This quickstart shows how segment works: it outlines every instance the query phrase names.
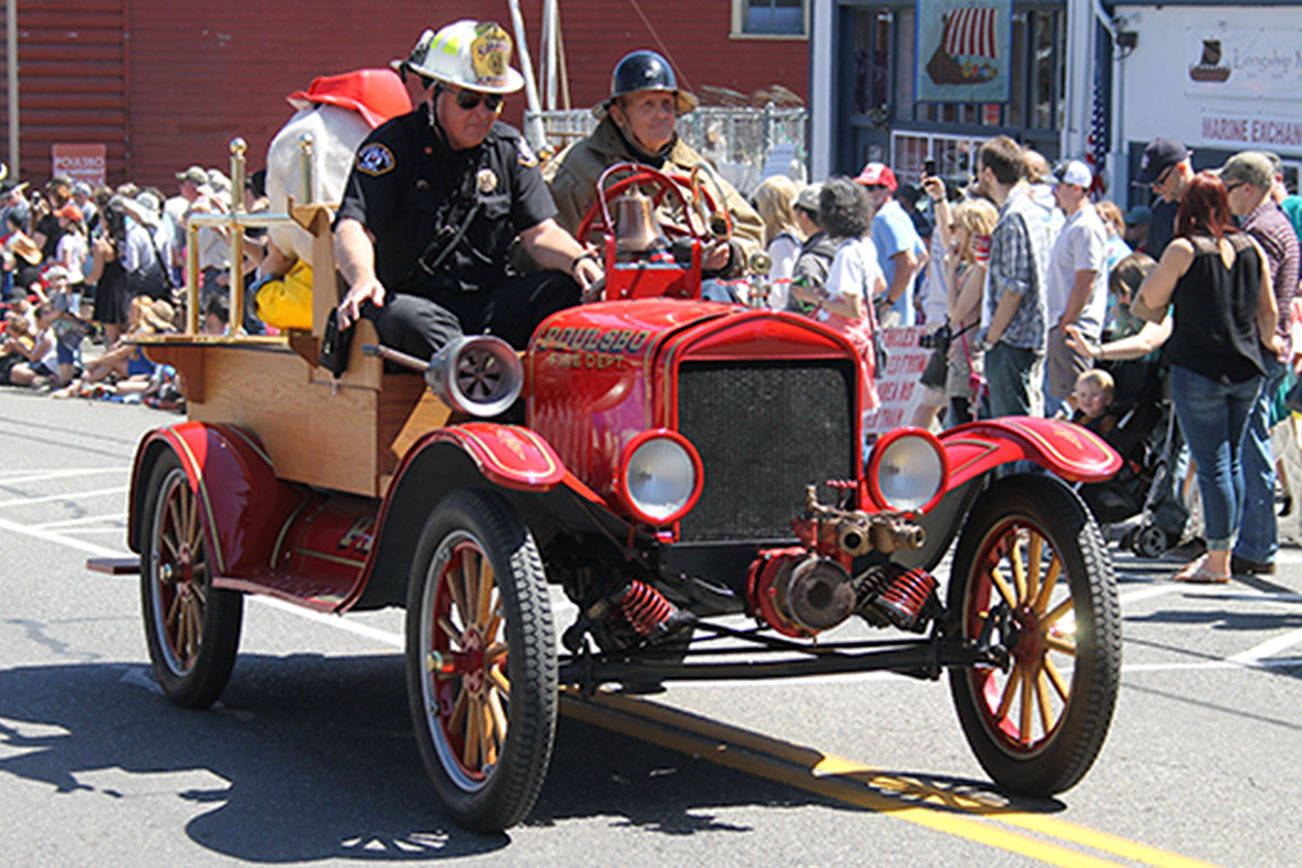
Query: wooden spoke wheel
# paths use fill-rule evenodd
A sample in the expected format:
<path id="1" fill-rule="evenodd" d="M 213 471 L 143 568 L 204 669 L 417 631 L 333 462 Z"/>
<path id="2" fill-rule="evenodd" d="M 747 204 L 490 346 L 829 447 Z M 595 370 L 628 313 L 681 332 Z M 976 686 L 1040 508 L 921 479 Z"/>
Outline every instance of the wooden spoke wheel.
<path id="1" fill-rule="evenodd" d="M 214 589 L 208 519 L 174 454 L 168 453 L 156 463 L 146 495 L 145 522 L 141 538 L 141 585 L 143 614 L 150 656 L 156 679 L 170 700 L 183 706 L 201 708 L 210 706 L 226 687 L 237 653 L 242 617 L 242 596 L 236 592 Z"/>
<path id="2" fill-rule="evenodd" d="M 1045 476 L 1014 476 L 996 483 L 974 504 L 959 542 L 949 589 L 949 605 L 964 638 L 974 641 L 989 639 L 1006 652 L 1008 667 L 982 666 L 950 669 L 951 688 L 962 727 L 981 765 L 1004 790 L 1044 797 L 1067 789 L 1079 781 L 1097 756 L 1109 727 L 1118 687 L 1120 663 L 1120 616 L 1113 572 L 1099 529 L 1077 496 L 1058 481 Z"/>
<path id="3" fill-rule="evenodd" d="M 551 611 L 540 558 L 530 532 L 497 497 L 480 492 L 460 491 L 447 498 L 428 520 L 420 541 L 409 586 L 407 624 L 407 670 L 410 707 L 422 760 L 440 796 L 457 821 L 473 829 L 500 830 L 520 821 L 536 801 L 550 760 L 557 710 L 557 671 Z"/>

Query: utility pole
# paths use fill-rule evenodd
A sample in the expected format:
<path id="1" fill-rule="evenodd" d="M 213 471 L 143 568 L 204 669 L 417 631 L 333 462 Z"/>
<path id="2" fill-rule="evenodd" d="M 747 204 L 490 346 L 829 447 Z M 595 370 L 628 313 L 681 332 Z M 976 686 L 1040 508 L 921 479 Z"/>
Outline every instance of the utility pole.
<path id="1" fill-rule="evenodd" d="M 21 168 L 19 124 L 18 49 L 17 30 L 17 0 L 6 0 L 7 72 L 7 83 L 9 168 L 10 176 L 16 180 L 20 174 Z"/>

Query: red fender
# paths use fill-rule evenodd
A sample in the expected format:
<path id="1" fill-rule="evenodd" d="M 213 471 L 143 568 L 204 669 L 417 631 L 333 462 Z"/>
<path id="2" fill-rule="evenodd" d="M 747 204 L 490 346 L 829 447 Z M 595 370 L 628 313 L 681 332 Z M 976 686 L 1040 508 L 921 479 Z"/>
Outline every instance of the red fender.
<path id="1" fill-rule="evenodd" d="M 408 460 L 419 453 L 419 447 L 432 443 L 449 441 L 455 443 L 470 455 L 485 478 L 502 487 L 525 491 L 547 491 L 559 484 L 568 474 L 567 469 L 550 444 L 534 431 L 524 427 L 483 422 L 473 422 L 437 430 L 428 435 L 407 453 Z M 405 467 L 400 467 L 395 477 L 400 477 Z"/>
<path id="2" fill-rule="evenodd" d="M 214 534 L 210 541 L 217 576 L 239 576 L 266 569 L 279 533 L 307 497 L 305 490 L 277 479 L 269 457 L 256 436 L 236 426 L 191 421 L 149 432 L 138 447 L 133 471 L 128 530 L 131 549 L 140 551 L 138 514 L 145 500 L 144 486 L 160 453 L 168 446 L 176 454 Z"/>
<path id="3" fill-rule="evenodd" d="M 947 489 L 952 490 L 997 466 L 1017 460 L 1031 460 L 1069 481 L 1096 482 L 1110 478 L 1121 467 L 1122 459 L 1108 443 L 1088 429 L 1065 421 L 1023 416 L 1010 416 L 964 424 L 942 432 L 938 437 L 947 454 L 950 471 Z"/>

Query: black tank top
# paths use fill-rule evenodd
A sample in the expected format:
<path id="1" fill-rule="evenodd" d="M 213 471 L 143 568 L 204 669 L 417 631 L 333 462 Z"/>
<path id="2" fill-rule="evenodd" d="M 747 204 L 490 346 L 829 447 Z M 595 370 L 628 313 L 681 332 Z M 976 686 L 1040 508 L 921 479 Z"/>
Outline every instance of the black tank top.
<path id="1" fill-rule="evenodd" d="M 1262 274 L 1261 257 L 1256 254 L 1247 234 L 1235 233 L 1226 236 L 1234 248 L 1235 258 L 1231 268 L 1224 267 L 1215 238 L 1204 236 L 1191 238 L 1194 248 L 1194 258 L 1187 272 L 1177 281 L 1173 296 L 1175 320 L 1169 361 L 1214 380 L 1237 383 L 1265 374 L 1256 316 Z"/>

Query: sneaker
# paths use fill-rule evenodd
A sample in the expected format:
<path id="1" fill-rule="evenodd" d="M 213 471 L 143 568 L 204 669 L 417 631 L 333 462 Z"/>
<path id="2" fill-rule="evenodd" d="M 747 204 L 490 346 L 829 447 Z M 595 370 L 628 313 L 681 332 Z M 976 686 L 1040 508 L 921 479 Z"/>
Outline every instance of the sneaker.
<path id="1" fill-rule="evenodd" d="M 1232 554 L 1231 561 L 1231 571 L 1237 575 L 1273 575 L 1276 571 L 1275 562 L 1256 562 L 1241 557 L 1236 554 Z"/>

